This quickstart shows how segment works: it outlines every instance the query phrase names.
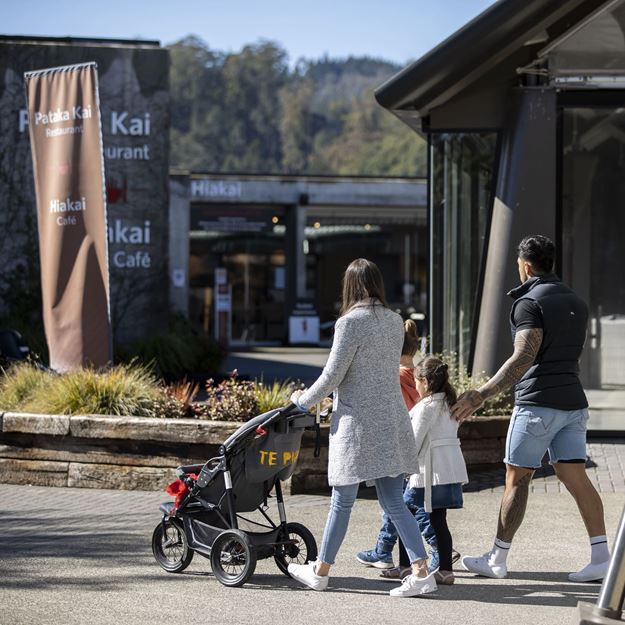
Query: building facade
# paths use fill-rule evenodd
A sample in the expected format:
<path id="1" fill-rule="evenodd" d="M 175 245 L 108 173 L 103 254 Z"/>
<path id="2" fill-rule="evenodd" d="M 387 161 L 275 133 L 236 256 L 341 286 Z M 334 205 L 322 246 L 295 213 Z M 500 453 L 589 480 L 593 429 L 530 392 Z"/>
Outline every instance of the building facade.
<path id="1" fill-rule="evenodd" d="M 377 262 L 383 274 L 390 304 L 407 315 L 423 316 L 426 306 L 427 255 L 426 184 L 424 179 L 394 179 L 202 174 L 172 174 L 170 181 L 170 260 L 172 305 L 204 328 L 207 332 L 232 344 L 327 343 L 338 312 L 342 273 L 352 259 L 366 257 Z"/>
<path id="2" fill-rule="evenodd" d="M 508 290 L 517 285 L 516 246 L 523 235 L 541 233 L 553 238 L 559 251 L 555 270 L 590 306 L 588 339 L 581 364 L 581 376 L 589 395 L 593 425 L 618 430 L 625 391 L 625 279 L 620 269 L 625 261 L 625 65 L 625 0 L 499 0 L 455 34 L 376 90 L 378 101 L 429 140 L 429 203 L 430 281 L 429 303 L 433 348 L 457 351 L 461 360 L 476 372 L 493 373 L 511 352 Z"/>
<path id="3" fill-rule="evenodd" d="M 116 342 L 130 343 L 165 325 L 167 314 L 167 290 L 161 286 L 167 279 L 169 132 L 169 55 L 157 42 L 40 38 L 30 37 L 0 37 L 0 266 L 4 270 L 0 276 L 0 317 L 11 313 L 16 297 L 25 297 L 29 287 L 32 293 L 39 289 L 39 267 L 35 196 L 24 84 L 24 72 L 59 66 L 95 61 L 98 68 L 108 215 L 109 265 L 113 326 Z"/>

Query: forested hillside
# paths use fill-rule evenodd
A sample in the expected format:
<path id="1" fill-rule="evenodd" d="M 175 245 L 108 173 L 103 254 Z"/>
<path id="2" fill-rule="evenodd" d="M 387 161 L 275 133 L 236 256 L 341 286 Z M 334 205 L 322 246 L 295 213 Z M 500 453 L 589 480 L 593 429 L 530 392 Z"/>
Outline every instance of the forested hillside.
<path id="1" fill-rule="evenodd" d="M 375 102 L 372 90 L 401 68 L 391 63 L 371 58 L 323 59 L 312 61 L 302 61 L 290 69 L 286 52 L 274 42 L 262 42 L 247 46 L 239 52 L 226 54 L 213 49 L 196 37 L 188 37 L 168 47 L 171 53 L 171 166 L 199 171 L 267 173 L 412 176 L 425 175 L 425 142 Z"/>

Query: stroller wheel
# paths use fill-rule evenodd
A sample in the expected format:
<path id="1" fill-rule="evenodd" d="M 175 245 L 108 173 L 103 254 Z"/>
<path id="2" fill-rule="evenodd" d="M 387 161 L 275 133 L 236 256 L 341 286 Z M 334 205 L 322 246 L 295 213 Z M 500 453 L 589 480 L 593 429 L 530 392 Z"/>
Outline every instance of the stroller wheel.
<path id="1" fill-rule="evenodd" d="M 304 564 L 317 558 L 317 545 L 314 537 L 308 528 L 301 524 L 295 522 L 286 524 L 286 535 L 280 535 L 281 544 L 276 546 L 274 558 L 277 565 L 284 574 L 290 577 L 288 570 L 289 563 L 300 564 Z"/>
<path id="2" fill-rule="evenodd" d="M 255 570 L 257 559 L 256 552 L 245 533 L 238 530 L 225 530 L 218 535 L 212 545 L 210 558 L 212 570 L 219 582 L 226 586 L 234 587 L 243 585 L 251 576 Z"/>
<path id="3" fill-rule="evenodd" d="M 167 520 L 164 524 L 160 523 L 155 528 L 152 538 L 152 548 L 153 554 L 156 560 L 161 567 L 168 572 L 177 573 L 181 572 L 188 567 L 192 560 L 194 552 L 189 547 L 186 536 L 182 528 L 175 522 L 171 520 Z"/>

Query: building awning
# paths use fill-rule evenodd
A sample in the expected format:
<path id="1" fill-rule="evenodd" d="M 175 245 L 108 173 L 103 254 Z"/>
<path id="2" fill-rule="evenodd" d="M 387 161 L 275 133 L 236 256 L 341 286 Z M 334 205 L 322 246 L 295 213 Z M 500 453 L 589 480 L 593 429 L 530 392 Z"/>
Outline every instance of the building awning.
<path id="1" fill-rule="evenodd" d="M 426 117 L 432 109 L 442 105 L 467 88 L 486 78 L 491 71 L 504 64 L 512 67 L 510 79 L 516 79 L 514 70 L 532 63 L 538 52 L 614 1 L 602 0 L 499 0 L 428 53 L 393 76 L 374 92 L 378 103 L 414 127 L 416 119 Z"/>

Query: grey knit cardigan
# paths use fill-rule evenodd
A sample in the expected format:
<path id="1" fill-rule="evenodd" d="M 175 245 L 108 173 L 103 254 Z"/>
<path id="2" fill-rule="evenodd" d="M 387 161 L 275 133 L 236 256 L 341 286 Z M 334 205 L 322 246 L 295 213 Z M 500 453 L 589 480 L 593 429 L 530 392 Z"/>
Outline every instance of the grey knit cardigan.
<path id="1" fill-rule="evenodd" d="M 343 486 L 384 477 L 418 472 L 417 450 L 408 412 L 401 393 L 399 374 L 399 364 L 404 337 L 403 321 L 399 315 L 383 306 L 378 300 L 368 304 L 362 303 L 355 306 L 336 322 L 333 345 L 326 365 L 317 381 L 301 395 L 298 401 L 303 407 L 311 407 L 334 390 L 335 396 L 329 439 L 328 483 L 332 486 Z"/>

